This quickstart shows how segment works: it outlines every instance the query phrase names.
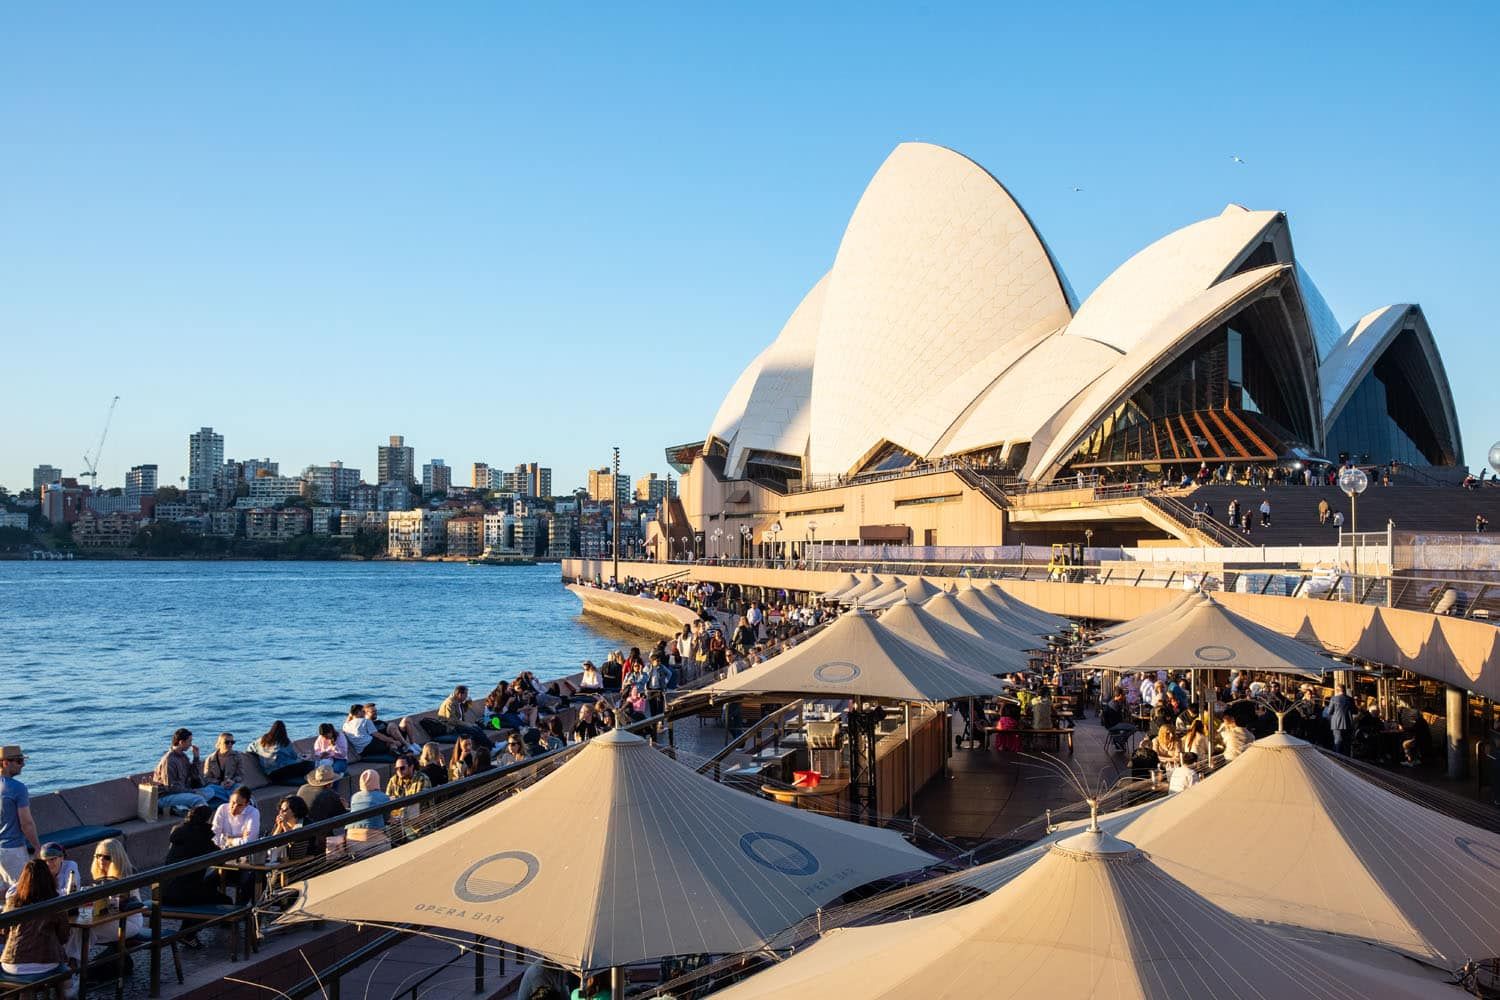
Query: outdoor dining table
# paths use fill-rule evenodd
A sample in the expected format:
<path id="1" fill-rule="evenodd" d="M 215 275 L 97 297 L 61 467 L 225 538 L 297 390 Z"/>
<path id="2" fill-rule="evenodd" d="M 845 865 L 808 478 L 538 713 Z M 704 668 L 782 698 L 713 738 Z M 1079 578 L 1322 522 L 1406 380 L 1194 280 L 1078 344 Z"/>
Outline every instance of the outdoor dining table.
<path id="1" fill-rule="evenodd" d="M 78 994 L 80 998 L 86 995 L 88 976 L 91 965 L 89 958 L 95 930 L 112 922 L 117 924 L 116 940 L 117 952 L 115 957 L 116 975 L 115 995 L 117 999 L 123 996 L 127 956 L 126 918 L 134 914 L 145 914 L 148 908 L 144 903 L 132 903 L 118 908 L 106 904 L 92 907 L 84 907 L 70 918 L 70 926 L 78 931 L 80 938 L 78 980 Z"/>

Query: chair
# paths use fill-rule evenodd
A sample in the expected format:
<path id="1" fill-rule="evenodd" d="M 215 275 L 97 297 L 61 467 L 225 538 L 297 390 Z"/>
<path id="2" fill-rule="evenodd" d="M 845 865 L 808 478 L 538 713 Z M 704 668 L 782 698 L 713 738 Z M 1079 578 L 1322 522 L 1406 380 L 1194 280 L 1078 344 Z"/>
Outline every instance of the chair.
<path id="1" fill-rule="evenodd" d="M 50 997 L 54 1000 L 63 1000 L 67 986 L 73 974 L 71 970 L 65 967 L 56 971 L 38 976 L 15 976 L 0 972 L 0 997 L 12 998 L 37 998 Z"/>

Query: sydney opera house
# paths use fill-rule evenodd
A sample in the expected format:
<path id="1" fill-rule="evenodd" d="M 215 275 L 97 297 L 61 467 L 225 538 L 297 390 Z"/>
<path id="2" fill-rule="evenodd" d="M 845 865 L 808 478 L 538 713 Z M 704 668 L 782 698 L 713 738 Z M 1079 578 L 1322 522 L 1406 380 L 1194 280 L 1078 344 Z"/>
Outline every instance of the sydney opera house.
<path id="1" fill-rule="evenodd" d="M 1424 467 L 1462 464 L 1462 444 L 1444 366 L 1422 309 L 1416 304 L 1382 305 L 1343 330 L 1297 256 L 1285 213 L 1233 206 L 1161 238 L 1126 260 L 1081 304 L 1042 236 L 1012 195 L 980 165 L 947 148 L 908 142 L 894 149 L 862 194 L 829 270 L 815 280 L 780 332 L 734 381 L 701 441 L 668 449 L 668 458 L 683 476 L 679 521 L 659 543 L 724 554 L 811 541 L 956 545 L 1001 545 L 1025 520 L 1007 498 L 1051 483 L 1173 481 L 1202 467 L 1295 469 L 1341 459 Z M 1122 530 L 1145 537 L 1173 533 L 1148 518 Z"/>

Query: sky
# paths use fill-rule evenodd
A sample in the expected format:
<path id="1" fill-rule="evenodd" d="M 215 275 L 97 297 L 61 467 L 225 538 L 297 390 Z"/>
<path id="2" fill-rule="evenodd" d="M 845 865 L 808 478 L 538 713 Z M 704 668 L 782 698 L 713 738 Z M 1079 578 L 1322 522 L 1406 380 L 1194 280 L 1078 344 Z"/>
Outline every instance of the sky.
<path id="1" fill-rule="evenodd" d="M 377 445 L 402 433 L 421 461 L 473 462 L 550 464 L 559 493 L 577 485 L 619 445 L 627 474 L 664 471 L 664 446 L 702 438 L 724 392 L 828 267 L 859 194 L 896 143 L 919 139 L 959 149 L 998 177 L 1027 210 L 1081 297 L 1150 241 L 1233 203 L 1288 212 L 1297 251 L 1344 326 L 1386 303 L 1421 302 L 1444 354 L 1471 466 L 1500 438 L 1489 297 L 1495 281 L 1500 8 L 1478 4 L 1046 4 L 1013 11 L 1000 4 L 533 5 L 451 2 L 437 5 L 329 4 L 10 4 L 0 11 L 0 484 L 20 490 L 43 461 L 74 475 L 97 442 L 111 397 L 121 396 L 99 466 L 100 485 L 120 485 L 129 465 L 158 462 L 164 485 L 186 474 L 188 433 L 211 424 L 232 458 L 272 457 L 285 473 L 337 459 L 373 475 Z"/>

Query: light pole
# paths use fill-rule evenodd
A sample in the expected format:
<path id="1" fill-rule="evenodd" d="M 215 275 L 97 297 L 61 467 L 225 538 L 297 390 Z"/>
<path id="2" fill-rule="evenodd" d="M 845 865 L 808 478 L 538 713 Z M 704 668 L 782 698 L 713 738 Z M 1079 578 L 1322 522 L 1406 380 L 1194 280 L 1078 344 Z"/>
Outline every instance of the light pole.
<path id="1" fill-rule="evenodd" d="M 742 524 L 739 529 L 741 537 L 741 560 L 748 559 L 749 555 L 750 539 L 752 532 L 750 527 L 746 524 Z"/>
<path id="2" fill-rule="evenodd" d="M 1357 498 L 1368 486 L 1368 477 L 1364 471 L 1356 467 L 1350 467 L 1339 473 L 1338 484 L 1341 490 L 1349 496 L 1351 503 L 1351 534 L 1353 542 L 1353 569 L 1356 603 L 1359 599 L 1358 586 L 1359 569 L 1358 564 Z"/>
<path id="3" fill-rule="evenodd" d="M 619 447 L 615 445 L 612 449 L 613 455 L 613 473 L 611 481 L 612 495 L 611 503 L 613 574 L 615 583 L 619 585 L 619 531 L 621 512 L 619 484 Z"/>
<path id="4" fill-rule="evenodd" d="M 809 553 L 805 553 L 804 563 L 810 568 L 813 564 L 811 556 L 811 552 L 815 546 L 817 525 L 816 521 L 809 521 L 807 525 L 809 536 Z"/>
<path id="5" fill-rule="evenodd" d="M 711 535 L 714 543 L 713 549 L 715 558 L 718 558 L 722 556 L 721 540 L 724 536 L 724 532 L 722 526 L 716 526 Z"/>
<path id="6" fill-rule="evenodd" d="M 672 476 L 670 469 L 666 474 L 666 493 L 662 501 L 665 512 L 665 531 L 668 541 L 668 562 L 672 561 L 671 503 L 672 495 Z"/>

